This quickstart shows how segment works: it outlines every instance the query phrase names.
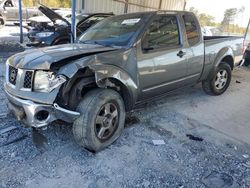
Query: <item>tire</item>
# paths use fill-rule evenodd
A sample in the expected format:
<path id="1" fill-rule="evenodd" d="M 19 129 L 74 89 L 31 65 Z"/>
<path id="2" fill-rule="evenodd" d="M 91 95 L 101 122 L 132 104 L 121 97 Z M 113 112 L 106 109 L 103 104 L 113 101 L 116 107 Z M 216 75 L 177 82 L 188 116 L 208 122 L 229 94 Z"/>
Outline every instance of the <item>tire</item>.
<path id="1" fill-rule="evenodd" d="M 86 94 L 83 99 L 79 104 L 76 110 L 81 113 L 80 118 L 76 119 L 73 125 L 73 134 L 75 139 L 78 144 L 88 150 L 93 152 L 97 152 L 105 148 L 110 145 L 119 138 L 124 128 L 125 120 L 125 109 L 123 100 L 119 94 L 115 91 L 110 89 L 94 89 Z"/>
<path id="2" fill-rule="evenodd" d="M 231 77 L 232 71 L 230 65 L 226 63 L 223 62 L 208 76 L 207 80 L 203 81 L 202 84 L 203 89 L 207 94 L 217 96 L 223 94 L 228 88 L 231 82 Z"/>

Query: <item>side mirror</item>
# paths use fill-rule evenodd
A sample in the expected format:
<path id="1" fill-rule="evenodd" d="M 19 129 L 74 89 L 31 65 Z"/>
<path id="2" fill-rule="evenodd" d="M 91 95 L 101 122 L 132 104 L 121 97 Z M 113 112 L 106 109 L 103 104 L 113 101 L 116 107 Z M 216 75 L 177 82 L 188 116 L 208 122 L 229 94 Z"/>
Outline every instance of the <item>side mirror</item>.
<path id="1" fill-rule="evenodd" d="M 154 50 L 154 48 L 149 45 L 147 39 L 145 41 L 145 37 L 142 42 L 142 50 L 146 52 L 152 50 Z"/>

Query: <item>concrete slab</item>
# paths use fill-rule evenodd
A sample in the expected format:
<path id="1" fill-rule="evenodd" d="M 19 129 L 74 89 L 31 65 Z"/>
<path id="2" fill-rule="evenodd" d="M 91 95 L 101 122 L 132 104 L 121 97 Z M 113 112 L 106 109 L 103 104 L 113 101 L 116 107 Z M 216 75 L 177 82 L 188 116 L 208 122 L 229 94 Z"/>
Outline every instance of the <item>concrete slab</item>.
<path id="1" fill-rule="evenodd" d="M 201 88 L 201 85 L 196 86 L 194 89 L 188 90 L 189 94 L 181 92 L 175 95 L 177 99 L 171 101 L 171 97 L 167 99 L 168 101 L 167 105 L 171 106 L 171 109 L 175 110 L 182 114 L 186 115 L 186 116 L 210 127 L 229 136 L 248 144 L 250 144 L 250 83 L 250 68 L 236 68 L 233 73 L 232 83 L 230 87 L 226 93 L 220 96 L 209 96 L 205 94 L 201 94 L 202 90 L 197 88 Z"/>

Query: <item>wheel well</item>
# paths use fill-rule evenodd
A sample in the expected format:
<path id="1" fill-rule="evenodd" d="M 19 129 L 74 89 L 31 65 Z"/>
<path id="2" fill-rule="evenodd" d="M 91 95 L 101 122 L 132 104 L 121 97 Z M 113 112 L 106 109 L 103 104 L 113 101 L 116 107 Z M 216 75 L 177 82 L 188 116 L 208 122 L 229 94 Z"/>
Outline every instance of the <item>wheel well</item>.
<path id="1" fill-rule="evenodd" d="M 225 56 L 222 60 L 221 62 L 225 62 L 225 63 L 229 64 L 232 70 L 234 69 L 234 60 L 232 56 L 228 55 L 229 56 Z"/>
<path id="2" fill-rule="evenodd" d="M 133 106 L 132 96 L 131 96 L 127 87 L 120 81 L 114 78 L 108 78 L 109 81 L 115 85 L 112 85 L 108 86 L 108 88 L 113 89 L 119 93 L 123 99 L 126 111 L 128 111 L 132 110 Z"/>
<path id="3" fill-rule="evenodd" d="M 87 68 L 88 69 L 83 69 L 78 71 L 78 72 L 73 79 L 72 77 L 71 82 L 70 82 L 62 88 L 61 95 L 58 99 L 60 101 L 64 103 L 61 105 L 65 105 L 67 106 L 71 109 L 75 109 L 79 101 L 80 100 L 91 90 L 95 88 L 105 88 L 112 89 L 116 91 L 120 94 L 124 101 L 126 111 L 128 111 L 132 110 L 133 106 L 133 101 L 128 89 L 122 82 L 114 78 L 106 78 L 100 81 L 101 85 L 98 85 L 95 78 L 94 73 L 92 70 Z M 69 100 L 73 98 L 74 100 Z"/>

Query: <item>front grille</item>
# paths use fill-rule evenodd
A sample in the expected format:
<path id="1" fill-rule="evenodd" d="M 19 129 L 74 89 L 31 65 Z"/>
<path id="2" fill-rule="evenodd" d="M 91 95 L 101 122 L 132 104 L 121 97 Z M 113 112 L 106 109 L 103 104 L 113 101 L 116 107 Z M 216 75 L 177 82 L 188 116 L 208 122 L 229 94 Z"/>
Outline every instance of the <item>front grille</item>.
<path id="1" fill-rule="evenodd" d="M 9 66 L 9 72 L 8 76 L 9 78 L 9 82 L 14 85 L 16 85 L 16 82 L 18 71 L 19 70 L 11 66 Z"/>
<path id="2" fill-rule="evenodd" d="M 33 88 L 32 87 L 33 72 L 31 71 L 26 71 L 24 79 L 23 87 L 29 89 Z"/>

